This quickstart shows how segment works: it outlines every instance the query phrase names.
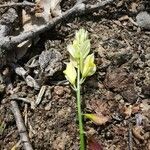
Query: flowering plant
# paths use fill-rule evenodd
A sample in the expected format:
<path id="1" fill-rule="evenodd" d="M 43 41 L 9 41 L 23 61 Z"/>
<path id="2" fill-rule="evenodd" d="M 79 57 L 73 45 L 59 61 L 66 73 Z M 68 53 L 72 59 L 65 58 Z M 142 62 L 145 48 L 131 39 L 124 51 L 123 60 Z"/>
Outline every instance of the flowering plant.
<path id="1" fill-rule="evenodd" d="M 80 30 L 76 32 L 74 41 L 69 46 L 68 44 L 67 49 L 70 54 L 70 61 L 66 66 L 66 70 L 64 70 L 64 73 L 66 78 L 71 84 L 75 90 L 77 95 L 77 102 L 78 118 L 79 122 L 80 138 L 80 150 L 84 150 L 85 149 L 84 138 L 83 122 L 82 118 L 81 103 L 80 88 L 81 84 L 85 81 L 86 77 L 93 75 L 96 71 L 96 66 L 94 63 L 94 54 L 89 54 L 90 50 L 90 41 L 88 38 L 88 33 L 86 30 L 82 29 L 80 29 Z"/>

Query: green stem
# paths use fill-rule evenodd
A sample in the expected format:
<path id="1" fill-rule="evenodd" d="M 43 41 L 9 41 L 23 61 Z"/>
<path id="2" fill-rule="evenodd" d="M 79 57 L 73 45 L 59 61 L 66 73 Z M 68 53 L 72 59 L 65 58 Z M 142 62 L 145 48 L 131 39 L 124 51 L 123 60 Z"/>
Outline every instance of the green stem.
<path id="1" fill-rule="evenodd" d="M 80 68 L 78 65 L 77 76 L 77 107 L 78 113 L 79 125 L 80 139 L 80 150 L 85 150 L 85 149 L 84 134 L 82 118 L 81 104 L 80 89 Z"/>

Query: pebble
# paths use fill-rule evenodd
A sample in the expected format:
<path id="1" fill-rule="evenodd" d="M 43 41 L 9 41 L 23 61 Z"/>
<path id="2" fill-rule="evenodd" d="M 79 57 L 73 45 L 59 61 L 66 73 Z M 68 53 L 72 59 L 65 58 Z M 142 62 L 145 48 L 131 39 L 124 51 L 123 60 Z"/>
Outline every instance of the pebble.
<path id="1" fill-rule="evenodd" d="M 64 95 L 64 88 L 61 86 L 55 86 L 54 89 L 54 91 L 57 95 L 62 96 Z"/>
<path id="2" fill-rule="evenodd" d="M 147 13 L 149 12 L 143 11 L 139 13 L 136 17 L 136 21 L 139 26 L 145 29 L 150 30 L 150 14 Z"/>
<path id="3" fill-rule="evenodd" d="M 50 110 L 52 106 L 51 101 L 49 104 L 45 106 L 45 110 L 48 111 Z"/>

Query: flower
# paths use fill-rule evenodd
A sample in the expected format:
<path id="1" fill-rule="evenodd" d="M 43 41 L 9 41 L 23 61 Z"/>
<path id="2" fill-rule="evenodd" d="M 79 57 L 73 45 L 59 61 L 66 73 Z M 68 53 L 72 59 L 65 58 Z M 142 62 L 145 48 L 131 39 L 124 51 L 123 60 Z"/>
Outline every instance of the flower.
<path id="1" fill-rule="evenodd" d="M 77 33 L 76 31 L 75 41 L 74 39 L 73 43 L 67 46 L 67 49 L 71 56 L 72 57 L 77 61 L 81 60 L 82 58 L 82 60 L 86 58 L 90 51 L 90 40 L 88 38 L 87 31 L 83 30 L 85 29 L 80 29 Z"/>
<path id="2" fill-rule="evenodd" d="M 78 31 L 76 31 L 75 38 L 78 42 L 78 43 L 82 43 L 81 44 L 86 40 L 88 39 L 88 32 L 84 29 L 83 28 Z"/>

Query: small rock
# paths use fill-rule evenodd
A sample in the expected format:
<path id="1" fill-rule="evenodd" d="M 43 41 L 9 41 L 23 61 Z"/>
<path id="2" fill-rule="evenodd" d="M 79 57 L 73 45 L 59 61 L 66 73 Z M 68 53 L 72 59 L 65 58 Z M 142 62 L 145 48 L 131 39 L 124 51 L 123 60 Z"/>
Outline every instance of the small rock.
<path id="1" fill-rule="evenodd" d="M 53 76 L 56 72 L 61 70 L 62 68 L 62 57 L 61 53 L 56 50 L 52 49 L 49 50 L 45 51 L 44 51 L 40 54 L 38 62 L 39 62 L 40 66 L 41 69 L 43 73 L 47 76 Z"/>
<path id="2" fill-rule="evenodd" d="M 61 86 L 55 86 L 54 89 L 54 91 L 57 95 L 62 96 L 63 96 L 64 92 L 64 88 Z"/>
<path id="3" fill-rule="evenodd" d="M 129 85 L 128 86 L 128 87 L 121 92 L 121 96 L 128 102 L 131 103 L 135 103 L 136 102 L 138 98 L 138 94 L 136 90 L 135 89 L 133 84 Z"/>
<path id="4" fill-rule="evenodd" d="M 48 111 L 50 110 L 52 106 L 51 101 L 49 104 L 45 106 L 45 110 Z"/>
<path id="5" fill-rule="evenodd" d="M 144 11 L 142 12 L 141 12 L 136 16 L 136 20 L 138 21 L 136 21 L 139 26 L 145 29 L 150 30 L 150 14 L 147 13 L 149 12 Z"/>

